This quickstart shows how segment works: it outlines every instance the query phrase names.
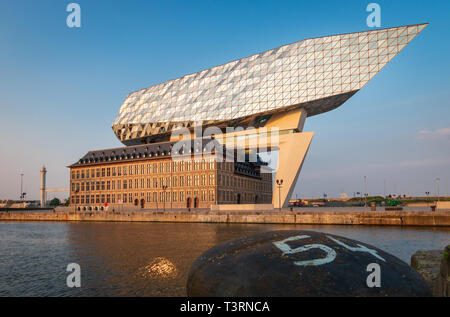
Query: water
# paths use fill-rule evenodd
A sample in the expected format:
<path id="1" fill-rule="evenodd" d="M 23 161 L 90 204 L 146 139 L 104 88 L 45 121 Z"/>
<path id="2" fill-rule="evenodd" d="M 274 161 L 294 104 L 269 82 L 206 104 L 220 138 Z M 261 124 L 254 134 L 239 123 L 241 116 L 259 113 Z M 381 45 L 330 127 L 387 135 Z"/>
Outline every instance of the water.
<path id="1" fill-rule="evenodd" d="M 288 229 L 305 229 L 332 233 L 371 244 L 395 255 L 410 264 L 410 256 L 418 250 L 443 249 L 450 241 L 450 228 L 416 228 L 355 226 L 230 224 L 170 223 L 106 223 L 13 222 L 0 222 L 0 296 L 186 296 L 185 285 L 191 264 L 200 254 L 216 244 L 245 235 L 271 230 Z M 67 264 L 77 262 L 81 267 L 81 288 L 70 288 L 66 287 Z"/>

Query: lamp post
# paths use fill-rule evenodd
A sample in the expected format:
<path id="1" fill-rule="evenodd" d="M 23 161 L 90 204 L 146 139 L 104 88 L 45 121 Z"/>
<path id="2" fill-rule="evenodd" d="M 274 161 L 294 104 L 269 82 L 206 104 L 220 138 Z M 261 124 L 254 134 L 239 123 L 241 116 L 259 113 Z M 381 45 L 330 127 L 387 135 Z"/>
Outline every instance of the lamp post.
<path id="1" fill-rule="evenodd" d="M 163 185 L 162 187 L 163 191 L 163 210 L 165 213 L 165 206 L 166 194 L 165 196 L 166 190 L 168 187 L 167 185 Z"/>
<path id="2" fill-rule="evenodd" d="M 365 201 L 364 206 L 367 207 L 367 178 L 368 177 L 364 176 L 364 191 Z"/>
<path id="3" fill-rule="evenodd" d="M 278 184 L 279 200 L 279 210 L 281 213 L 281 187 L 283 183 L 283 179 L 277 179 L 276 182 L 277 186 Z"/>

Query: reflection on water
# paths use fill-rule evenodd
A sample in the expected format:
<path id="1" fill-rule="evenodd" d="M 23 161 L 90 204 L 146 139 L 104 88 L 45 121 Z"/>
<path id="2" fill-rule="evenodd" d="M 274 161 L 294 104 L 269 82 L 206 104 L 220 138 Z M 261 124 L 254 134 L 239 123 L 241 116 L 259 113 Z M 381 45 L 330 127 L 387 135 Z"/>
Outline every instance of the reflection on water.
<path id="1" fill-rule="evenodd" d="M 216 244 L 245 235 L 272 230 L 305 229 L 332 233 L 371 244 L 397 256 L 409 264 L 411 254 L 418 250 L 441 249 L 450 243 L 450 228 L 407 228 L 395 227 L 292 225 L 228 224 L 170 223 L 51 223 L 37 222 L 25 223 L 3 222 L 0 226 L 0 296 L 186 296 L 185 285 L 190 266 L 199 255 Z M 66 265 L 73 262 L 81 265 L 81 288 L 66 288 Z"/>
<path id="2" fill-rule="evenodd" d="M 161 257 L 158 257 L 153 260 L 147 265 L 140 269 L 141 274 L 140 275 L 145 278 L 153 279 L 157 278 L 166 279 L 174 278 L 177 276 L 178 272 L 176 267 L 173 263 L 166 259 Z"/>

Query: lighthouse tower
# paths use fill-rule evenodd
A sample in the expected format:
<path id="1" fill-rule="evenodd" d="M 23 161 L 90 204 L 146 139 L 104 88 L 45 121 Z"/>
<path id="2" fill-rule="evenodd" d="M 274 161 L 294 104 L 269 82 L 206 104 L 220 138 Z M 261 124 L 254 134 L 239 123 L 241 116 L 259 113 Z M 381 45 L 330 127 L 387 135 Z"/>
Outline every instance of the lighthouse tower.
<path id="1" fill-rule="evenodd" d="M 45 207 L 46 201 L 46 173 L 47 171 L 44 164 L 40 171 L 41 175 L 41 186 L 40 191 L 41 189 L 40 196 L 40 205 L 42 208 Z"/>

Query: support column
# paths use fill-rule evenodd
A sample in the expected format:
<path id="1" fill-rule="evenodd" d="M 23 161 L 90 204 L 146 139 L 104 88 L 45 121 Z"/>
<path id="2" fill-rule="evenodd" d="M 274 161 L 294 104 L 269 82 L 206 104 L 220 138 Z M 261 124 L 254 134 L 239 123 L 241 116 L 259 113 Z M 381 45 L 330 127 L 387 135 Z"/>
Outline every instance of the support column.
<path id="1" fill-rule="evenodd" d="M 272 201 L 274 208 L 280 208 L 280 202 L 281 204 L 281 208 L 287 208 L 289 204 L 289 200 L 297 182 L 300 171 L 314 134 L 314 132 L 306 132 L 304 133 L 294 133 L 286 135 L 281 135 L 279 138 L 279 149 L 278 164 L 275 179 L 273 180 L 274 186 Z M 282 179 L 283 183 L 280 190 L 276 182 L 277 179 Z"/>

